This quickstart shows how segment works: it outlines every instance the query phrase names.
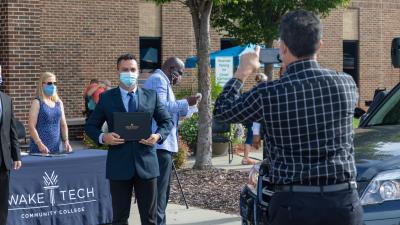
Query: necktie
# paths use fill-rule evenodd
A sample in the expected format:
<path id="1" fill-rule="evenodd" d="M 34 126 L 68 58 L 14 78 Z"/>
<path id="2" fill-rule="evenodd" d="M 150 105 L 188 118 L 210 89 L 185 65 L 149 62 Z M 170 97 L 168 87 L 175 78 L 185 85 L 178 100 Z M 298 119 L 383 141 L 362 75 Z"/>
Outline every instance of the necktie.
<path id="1" fill-rule="evenodd" d="M 128 93 L 129 98 L 128 107 L 128 112 L 136 112 L 136 102 L 135 97 L 133 92 L 129 92 L 131 93 Z"/>

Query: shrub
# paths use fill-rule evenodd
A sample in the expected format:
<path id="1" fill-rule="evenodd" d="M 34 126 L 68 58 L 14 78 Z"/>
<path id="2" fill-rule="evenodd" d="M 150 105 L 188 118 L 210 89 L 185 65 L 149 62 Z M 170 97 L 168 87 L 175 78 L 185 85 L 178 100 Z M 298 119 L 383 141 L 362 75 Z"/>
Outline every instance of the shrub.
<path id="1" fill-rule="evenodd" d="M 245 132 L 242 124 L 238 123 L 240 124 L 232 124 L 231 129 L 231 137 L 233 141 L 233 144 L 242 144 L 244 140 L 245 136 Z"/>
<path id="2" fill-rule="evenodd" d="M 181 138 L 179 138 L 178 145 L 178 150 L 177 154 L 175 154 L 173 159 L 176 167 L 176 169 L 182 168 L 187 161 L 187 158 L 189 154 L 189 148 L 182 140 L 181 142 Z"/>
<path id="3" fill-rule="evenodd" d="M 97 149 L 108 150 L 109 148 L 108 146 L 104 145 L 97 145 L 95 141 L 94 141 L 85 133 L 84 132 L 84 137 L 83 141 L 86 146 L 91 149 Z"/>
<path id="4" fill-rule="evenodd" d="M 212 74 L 211 75 L 211 96 L 212 102 L 216 102 L 215 101 L 221 92 L 222 92 L 223 88 L 224 87 L 222 87 L 216 83 L 216 78 L 214 73 Z"/>
<path id="5" fill-rule="evenodd" d="M 188 96 L 194 95 L 193 91 L 190 89 L 181 88 L 174 91 L 175 97 L 175 98 L 179 100 L 182 99 L 186 98 Z"/>
<path id="6" fill-rule="evenodd" d="M 190 150 L 194 153 L 196 152 L 197 139 L 198 133 L 198 116 L 199 115 L 195 114 L 190 118 L 188 118 L 183 121 L 180 127 L 180 131 L 179 132 L 182 138 L 183 142 L 184 142 L 188 145 Z"/>

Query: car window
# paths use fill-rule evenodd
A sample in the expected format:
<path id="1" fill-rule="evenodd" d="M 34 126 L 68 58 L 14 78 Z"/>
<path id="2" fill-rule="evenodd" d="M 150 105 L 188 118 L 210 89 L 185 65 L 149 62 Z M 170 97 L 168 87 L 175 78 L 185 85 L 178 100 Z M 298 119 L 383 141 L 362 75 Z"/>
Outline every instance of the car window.
<path id="1" fill-rule="evenodd" d="M 390 97 L 377 111 L 373 116 L 369 122 L 367 126 L 389 125 L 396 125 L 400 124 L 400 89 L 398 88 Z"/>

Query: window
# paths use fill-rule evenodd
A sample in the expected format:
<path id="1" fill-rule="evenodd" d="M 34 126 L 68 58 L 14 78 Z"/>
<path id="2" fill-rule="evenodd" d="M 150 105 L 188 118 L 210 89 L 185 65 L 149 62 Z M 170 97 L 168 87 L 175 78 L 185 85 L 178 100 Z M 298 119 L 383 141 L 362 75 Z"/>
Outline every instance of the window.
<path id="1" fill-rule="evenodd" d="M 349 41 L 345 40 L 344 42 L 343 40 L 343 72 L 344 72 L 352 76 L 358 87 L 359 84 L 359 68 L 358 64 L 359 58 L 359 45 L 358 41 Z"/>
<path id="2" fill-rule="evenodd" d="M 221 38 L 220 43 L 220 48 L 221 50 L 229 48 L 234 47 L 240 44 L 236 39 L 232 38 Z"/>
<path id="3" fill-rule="evenodd" d="M 378 110 L 375 114 L 373 114 L 368 126 L 387 125 L 399 125 L 400 123 L 400 91 L 399 86 L 397 86 L 392 93 L 390 93 L 389 97 Z"/>
<path id="4" fill-rule="evenodd" d="M 141 70 L 146 70 L 151 71 L 153 70 L 161 67 L 161 38 L 159 37 L 140 37 L 140 66 Z"/>

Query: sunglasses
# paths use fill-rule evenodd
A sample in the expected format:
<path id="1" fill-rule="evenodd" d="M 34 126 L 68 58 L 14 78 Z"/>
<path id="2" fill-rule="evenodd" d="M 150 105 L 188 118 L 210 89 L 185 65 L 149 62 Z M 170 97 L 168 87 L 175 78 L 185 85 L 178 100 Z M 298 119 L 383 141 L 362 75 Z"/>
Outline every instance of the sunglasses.
<path id="1" fill-rule="evenodd" d="M 57 82 L 43 82 L 43 84 L 52 85 L 57 85 Z"/>

